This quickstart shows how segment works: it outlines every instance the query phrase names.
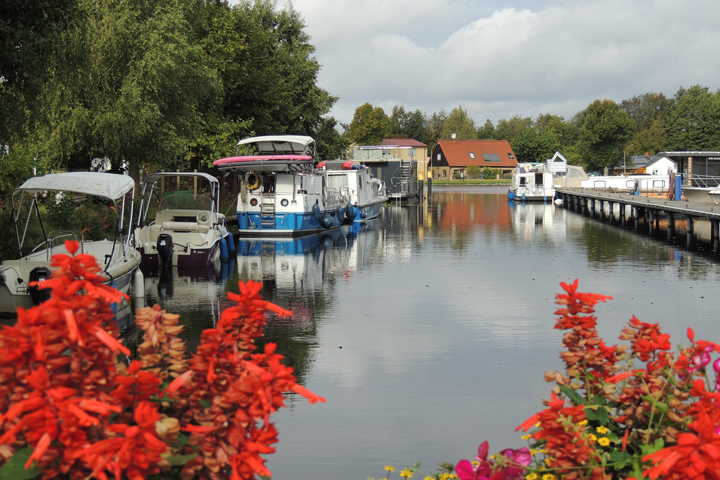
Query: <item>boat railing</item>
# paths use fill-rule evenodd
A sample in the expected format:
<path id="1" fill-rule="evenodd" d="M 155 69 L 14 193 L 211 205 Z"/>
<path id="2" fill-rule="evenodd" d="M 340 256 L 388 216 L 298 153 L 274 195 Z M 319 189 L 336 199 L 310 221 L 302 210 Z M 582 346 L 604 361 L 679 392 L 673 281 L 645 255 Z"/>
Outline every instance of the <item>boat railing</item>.
<path id="1" fill-rule="evenodd" d="M 81 250 L 81 253 L 84 253 L 84 235 L 80 232 L 80 238 L 78 241 L 78 232 L 66 231 L 50 231 L 46 240 L 35 246 L 30 253 L 31 255 L 45 246 L 47 261 L 50 261 L 53 254 L 53 250 L 57 244 L 55 243 L 62 239 L 67 240 L 69 236 L 74 240 L 79 242 Z M 65 245 L 63 240 L 61 245 Z"/>
<path id="2" fill-rule="evenodd" d="M 693 174 L 690 175 L 684 174 L 683 183 L 684 186 L 688 186 L 704 188 L 714 188 L 720 186 L 720 176 L 699 175 Z"/>

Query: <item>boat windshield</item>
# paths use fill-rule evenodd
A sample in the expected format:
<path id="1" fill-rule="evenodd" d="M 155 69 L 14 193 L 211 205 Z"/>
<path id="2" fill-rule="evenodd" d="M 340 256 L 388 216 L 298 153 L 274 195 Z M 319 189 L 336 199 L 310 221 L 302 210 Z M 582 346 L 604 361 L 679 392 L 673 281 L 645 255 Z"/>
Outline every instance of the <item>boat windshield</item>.
<path id="1" fill-rule="evenodd" d="M 159 210 L 181 209 L 190 210 L 212 210 L 212 200 L 205 195 L 181 192 L 175 192 L 177 193 L 168 194 L 164 196 L 159 206 Z"/>

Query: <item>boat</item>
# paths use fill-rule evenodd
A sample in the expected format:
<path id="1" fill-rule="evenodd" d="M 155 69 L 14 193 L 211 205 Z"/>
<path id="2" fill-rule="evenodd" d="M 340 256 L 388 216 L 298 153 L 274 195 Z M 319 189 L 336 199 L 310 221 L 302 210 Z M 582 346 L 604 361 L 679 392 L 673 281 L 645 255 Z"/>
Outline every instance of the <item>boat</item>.
<path id="1" fill-rule="evenodd" d="M 21 259 L 3 261 L 0 267 L 0 312 L 4 314 L 15 313 L 18 307 L 29 308 L 48 299 L 50 295 L 49 290 L 28 285 L 33 281 L 41 282 L 49 278 L 53 269 L 50 261 L 55 254 L 68 254 L 65 244 L 65 240 L 77 240 L 80 245 L 80 253 L 93 255 L 102 269 L 101 275 L 105 278 L 105 284 L 111 285 L 126 294 L 132 282 L 133 275 L 140 263 L 140 256 L 131 242 L 131 221 L 125 222 L 124 216 L 126 204 L 130 205 L 129 220 L 132 216 L 135 182 L 128 176 L 115 174 L 91 172 L 74 172 L 70 173 L 57 173 L 31 178 L 12 192 L 13 219 Z M 40 213 L 39 201 L 52 191 L 60 193 L 55 198 L 71 195 L 99 197 L 110 201 L 118 214 L 113 240 L 86 240 L 81 232 L 45 232 Z M 44 240 L 23 256 L 26 234 L 33 212 L 38 216 Z M 19 216 L 27 195 L 31 197 L 27 209 L 27 218 L 23 221 Z M 124 223 L 128 224 L 124 238 L 122 234 Z M 122 198 L 121 206 L 116 201 Z"/>
<path id="2" fill-rule="evenodd" d="M 295 135 L 279 135 L 246 138 L 238 142 L 238 149 L 245 148 L 245 155 L 215 160 L 214 165 L 222 171 L 230 171 L 240 175 L 240 191 L 237 198 L 237 222 L 240 236 L 280 237 L 306 235 L 338 228 L 342 224 L 349 199 L 343 196 L 340 190 L 329 185 L 327 171 L 314 167 L 314 141 L 311 137 Z"/>
<path id="3" fill-rule="evenodd" d="M 136 228 L 134 233 L 135 247 L 140 253 L 143 266 L 173 265 L 182 266 L 206 265 L 215 262 L 221 255 L 223 260 L 227 260 L 227 249 L 234 251 L 234 243 L 225 224 L 225 216 L 219 212 L 219 182 L 214 176 L 201 172 L 157 172 L 146 176 L 142 181 L 141 198 Z M 199 189 L 195 188 L 191 191 L 158 192 L 157 183 L 164 179 L 174 177 L 189 177 L 202 182 Z M 157 212 L 152 220 L 147 219 L 153 199 L 158 200 Z"/>
<path id="4" fill-rule="evenodd" d="M 345 223 L 362 222 L 378 217 L 383 205 L 389 198 L 385 183 L 375 177 L 366 166 L 351 161 L 337 160 L 321 162 L 318 166 L 327 168 L 328 182 L 330 187 L 339 189 L 350 202 L 345 212 Z"/>
<path id="5" fill-rule="evenodd" d="M 554 200 L 555 192 L 555 188 L 553 182 L 553 173 L 546 163 L 540 163 L 531 162 L 527 163 L 518 163 L 512 174 L 512 183 L 507 195 L 509 199 L 517 202 L 536 201 L 546 202 Z"/>

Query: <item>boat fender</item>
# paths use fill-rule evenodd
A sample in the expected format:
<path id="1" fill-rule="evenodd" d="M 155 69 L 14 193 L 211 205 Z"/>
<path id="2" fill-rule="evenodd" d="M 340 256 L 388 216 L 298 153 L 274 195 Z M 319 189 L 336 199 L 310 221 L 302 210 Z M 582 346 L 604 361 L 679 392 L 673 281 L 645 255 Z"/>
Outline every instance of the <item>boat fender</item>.
<path id="1" fill-rule="evenodd" d="M 318 169 L 322 168 L 326 168 L 324 167 L 326 166 L 324 161 L 319 163 L 318 163 L 317 167 Z"/>
<path id="2" fill-rule="evenodd" d="M 353 165 L 353 161 L 352 160 L 346 161 L 348 162 L 343 163 L 342 168 L 344 170 L 348 170 L 352 169 Z"/>
<path id="3" fill-rule="evenodd" d="M 225 238 L 221 238 L 220 242 L 220 258 L 222 262 L 223 262 L 227 261 L 229 257 L 228 252 L 228 247 Z"/>
<path id="4" fill-rule="evenodd" d="M 346 217 L 351 221 L 355 219 L 357 215 L 357 211 L 355 206 L 351 205 L 348 205 L 348 207 L 346 211 Z"/>
<path id="5" fill-rule="evenodd" d="M 317 201 L 316 202 L 312 207 L 312 212 L 313 216 L 316 221 L 320 221 L 321 217 L 322 217 L 322 213 L 318 204 Z"/>
<path id="6" fill-rule="evenodd" d="M 515 195 L 514 193 L 509 190 L 508 190 L 507 194 L 507 198 L 511 200 L 514 199 Z"/>
<path id="7" fill-rule="evenodd" d="M 144 276 L 141 270 L 139 268 L 135 271 L 134 278 L 134 298 L 144 298 L 145 294 L 144 281 Z"/>
<path id="8" fill-rule="evenodd" d="M 253 190 L 257 189 L 260 185 L 260 180 L 259 176 L 255 174 L 252 174 L 248 176 L 247 183 L 247 188 L 251 190 Z"/>
<path id="9" fill-rule="evenodd" d="M 522 201 L 525 202 L 526 198 L 526 196 L 523 192 L 522 199 Z"/>
<path id="10" fill-rule="evenodd" d="M 163 233 L 159 235 L 157 239 L 157 248 L 159 260 L 161 260 L 162 264 L 168 266 L 172 265 L 173 249 L 173 239 L 171 235 Z"/>
<path id="11" fill-rule="evenodd" d="M 547 198 L 545 195 L 543 198 L 543 202 L 546 203 L 547 202 Z"/>
<path id="12" fill-rule="evenodd" d="M 332 218 L 328 213 L 324 213 L 320 219 L 320 224 L 323 228 L 327 229 L 333 226 L 333 220 Z"/>
<path id="13" fill-rule="evenodd" d="M 28 290 L 34 305 L 38 305 L 49 299 L 51 294 L 51 289 L 40 289 L 39 285 L 29 286 Z M 29 283 L 37 282 L 40 283 L 50 278 L 51 273 L 48 267 L 36 267 L 30 272 L 29 279 Z"/>
<path id="14" fill-rule="evenodd" d="M 228 245 L 229 252 L 231 255 L 236 253 L 236 249 L 233 234 L 228 232 L 227 236 L 225 237 Z"/>
<path id="15" fill-rule="evenodd" d="M 333 244 L 334 244 L 332 236 L 329 234 L 324 234 L 320 240 L 320 245 L 323 250 L 326 250 L 332 248 Z"/>
<path id="16" fill-rule="evenodd" d="M 338 219 L 342 220 L 341 221 L 345 218 L 345 214 L 347 207 L 348 206 L 341 206 L 338 208 L 337 215 Z"/>

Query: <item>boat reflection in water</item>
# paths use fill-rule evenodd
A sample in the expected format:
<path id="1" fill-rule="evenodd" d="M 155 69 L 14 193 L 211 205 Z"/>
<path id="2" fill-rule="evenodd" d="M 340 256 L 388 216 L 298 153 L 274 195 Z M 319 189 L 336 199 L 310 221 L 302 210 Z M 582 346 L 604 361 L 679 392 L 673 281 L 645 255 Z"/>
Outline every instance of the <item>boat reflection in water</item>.
<path id="1" fill-rule="evenodd" d="M 285 357 L 285 364 L 294 368 L 295 374 L 302 383 L 309 370 L 313 357 L 313 349 L 317 347 L 318 318 L 328 318 L 327 312 L 333 308 L 337 298 L 336 287 L 368 262 L 368 252 L 374 249 L 378 236 L 379 220 L 372 220 L 363 224 L 357 223 L 319 234 L 295 238 L 270 239 L 260 238 L 255 239 L 241 238 L 237 250 L 238 277 L 242 281 L 252 280 L 263 284 L 261 292 L 263 298 L 293 312 L 293 316 L 281 318 L 272 313 L 267 313 L 267 325 L 258 345 L 262 348 L 268 342 L 278 343 L 278 349 Z M 292 409 L 292 394 L 289 402 Z"/>
<path id="2" fill-rule="evenodd" d="M 225 297 L 226 283 L 233 274 L 235 266 L 235 259 L 231 257 L 227 263 L 216 262 L 203 266 L 141 267 L 145 282 L 145 304 L 151 306 L 158 304 L 168 312 L 174 313 L 191 311 L 202 311 L 207 318 L 206 323 L 197 326 L 204 328 L 215 325 L 221 311 L 220 298 Z"/>

